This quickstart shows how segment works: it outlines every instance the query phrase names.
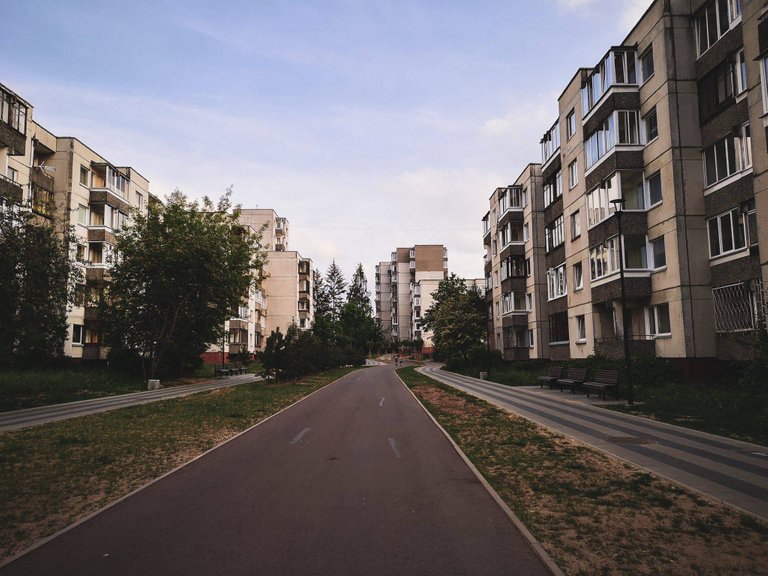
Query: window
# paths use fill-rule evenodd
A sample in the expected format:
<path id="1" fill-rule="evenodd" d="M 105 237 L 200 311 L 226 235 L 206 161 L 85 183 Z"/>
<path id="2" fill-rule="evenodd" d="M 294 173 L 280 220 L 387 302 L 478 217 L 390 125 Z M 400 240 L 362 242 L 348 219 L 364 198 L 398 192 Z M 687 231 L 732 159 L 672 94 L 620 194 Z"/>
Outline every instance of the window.
<path id="1" fill-rule="evenodd" d="M 83 325 L 73 324 L 72 327 L 72 343 L 78 345 L 82 345 L 84 342 L 84 332 Z"/>
<path id="2" fill-rule="evenodd" d="M 550 343 L 565 343 L 569 341 L 569 336 L 567 310 L 549 316 L 549 321 Z"/>
<path id="3" fill-rule="evenodd" d="M 765 307 L 762 300 L 763 286 L 761 279 L 757 278 L 747 282 L 741 282 L 712 289 L 715 317 L 715 332 L 732 332 L 751 331 L 760 325 L 765 317 Z"/>
<path id="4" fill-rule="evenodd" d="M 558 170 L 556 174 L 544 184 L 544 201 L 546 207 L 562 195 L 562 171 Z"/>
<path id="5" fill-rule="evenodd" d="M 760 59 L 761 90 L 762 94 L 763 110 L 764 112 L 768 113 L 768 57 Z"/>
<path id="6" fill-rule="evenodd" d="M 576 133 L 576 127 L 575 112 L 573 109 L 566 115 L 566 127 L 567 139 L 569 139 Z"/>
<path id="7" fill-rule="evenodd" d="M 646 319 L 648 334 L 654 337 L 665 336 L 671 335 L 671 327 L 669 311 L 669 304 L 664 304 L 650 307 L 646 309 Z"/>
<path id="8" fill-rule="evenodd" d="M 650 46 L 640 57 L 641 66 L 642 74 L 642 81 L 645 82 L 654 74 L 654 67 L 653 50 Z"/>
<path id="9" fill-rule="evenodd" d="M 725 213 L 708 220 L 708 228 L 710 257 L 714 257 L 733 252 L 743 249 L 746 245 L 745 234 L 744 216 L 738 208 Z"/>
<path id="10" fill-rule="evenodd" d="M 527 189 L 523 188 L 519 186 L 513 186 L 508 188 L 509 194 L 509 207 L 518 209 L 527 207 Z"/>
<path id="11" fill-rule="evenodd" d="M 576 343 L 582 343 L 586 342 L 586 324 L 584 315 L 577 315 L 576 318 Z"/>
<path id="12" fill-rule="evenodd" d="M 579 161 L 575 160 L 569 164 L 568 173 L 569 171 L 569 189 L 573 189 L 578 183 L 578 162 Z"/>
<path id="13" fill-rule="evenodd" d="M 22 134 L 26 134 L 26 125 L 27 109 L 25 105 L 20 102 L 12 95 L 4 91 L 0 91 L 0 118 L 12 128 L 16 130 Z"/>
<path id="14" fill-rule="evenodd" d="M 595 68 L 582 89 L 582 105 L 584 117 L 588 114 L 593 107 L 612 86 L 617 84 L 628 85 L 637 85 L 635 51 L 631 50 L 615 50 L 610 52 Z"/>
<path id="15" fill-rule="evenodd" d="M 137 191 L 135 194 L 136 205 L 139 211 L 143 211 L 144 207 L 144 199 L 142 194 Z"/>
<path id="16" fill-rule="evenodd" d="M 557 267 L 550 269 L 547 273 L 548 300 L 552 300 L 567 295 L 567 284 L 565 270 L 565 264 L 562 264 Z"/>
<path id="17" fill-rule="evenodd" d="M 591 227 L 611 216 L 615 210 L 614 205 L 609 201 L 620 198 L 620 193 L 618 187 L 618 177 L 616 172 L 611 177 L 602 182 L 599 187 L 586 194 L 587 218 L 588 227 Z"/>
<path id="18" fill-rule="evenodd" d="M 581 235 L 580 218 L 580 213 L 577 209 L 576 211 L 572 213 L 570 217 L 571 223 L 571 239 L 573 240 L 577 238 Z"/>
<path id="19" fill-rule="evenodd" d="M 625 198 L 625 210 L 644 210 L 646 205 L 644 185 L 642 172 L 638 171 L 623 171 L 619 173 L 620 190 L 619 197 Z"/>
<path id="20" fill-rule="evenodd" d="M 741 209 L 743 213 L 747 214 L 747 229 L 748 245 L 753 246 L 757 245 L 759 241 L 758 236 L 758 230 L 756 210 L 755 199 L 751 199 L 742 204 Z"/>
<path id="21" fill-rule="evenodd" d="M 623 245 L 624 251 L 624 260 L 625 268 L 629 270 L 648 270 L 648 245 L 646 235 L 630 234 L 625 234 Z"/>
<path id="22" fill-rule="evenodd" d="M 615 112 L 599 125 L 597 129 L 588 137 L 585 143 L 586 157 L 586 168 L 589 169 L 614 148 L 617 144 L 624 145 L 639 145 L 639 132 L 638 128 L 639 122 L 637 111 L 620 110 Z"/>
<path id="23" fill-rule="evenodd" d="M 582 263 L 578 262 L 573 265 L 574 290 L 579 290 L 583 288 L 583 274 Z"/>
<path id="24" fill-rule="evenodd" d="M 615 236 L 596 246 L 590 250 L 590 276 L 593 281 L 619 271 L 619 265 L 620 249 L 618 236 Z"/>
<path id="25" fill-rule="evenodd" d="M 87 245 L 78 243 L 76 246 L 76 260 L 79 262 L 83 262 L 87 260 Z"/>
<path id="26" fill-rule="evenodd" d="M 529 232 L 529 224 L 525 223 L 523 227 L 523 241 L 526 242 L 528 241 L 530 237 Z M 494 253 L 495 255 L 495 250 Z"/>
<path id="27" fill-rule="evenodd" d="M 533 304 L 532 295 L 531 293 L 527 293 L 526 296 L 526 310 L 531 311 L 533 308 Z"/>
<path id="28" fill-rule="evenodd" d="M 90 179 L 91 173 L 89 169 L 81 165 L 80 168 L 80 184 L 87 187 L 90 186 L 91 177 Z"/>
<path id="29" fill-rule="evenodd" d="M 705 122 L 724 108 L 732 103 L 734 98 L 734 66 L 728 59 L 722 62 L 698 82 L 699 100 L 699 106 L 700 122 Z"/>
<path id="30" fill-rule="evenodd" d="M 654 107 L 644 118 L 644 124 L 646 140 L 646 143 L 650 142 L 658 137 L 658 128 L 656 108 Z"/>
<path id="31" fill-rule="evenodd" d="M 666 268 L 666 263 L 665 242 L 663 236 L 658 238 L 651 241 L 652 250 L 653 256 L 653 268 L 656 269 Z"/>
<path id="32" fill-rule="evenodd" d="M 526 278 L 531 276 L 531 263 L 530 258 L 526 258 L 524 264 L 525 274 Z"/>
<path id="33" fill-rule="evenodd" d="M 546 164 L 549 159 L 554 155 L 555 151 L 559 149 L 560 145 L 559 123 L 555 121 L 555 123 L 542 139 L 541 143 L 542 149 L 542 164 Z"/>
<path id="34" fill-rule="evenodd" d="M 9 179 L 14 182 L 18 182 L 18 172 L 16 169 L 12 168 L 9 166 L 7 170 L 7 174 Z"/>
<path id="35" fill-rule="evenodd" d="M 557 219 L 547 226 L 545 231 L 546 251 L 548 252 L 564 243 L 564 218 L 561 214 Z"/>
<path id="36" fill-rule="evenodd" d="M 661 179 L 660 172 L 657 172 L 646 179 L 646 186 L 648 193 L 649 205 L 652 206 L 662 202 L 662 198 Z"/>
<path id="37" fill-rule="evenodd" d="M 503 314 L 508 314 L 514 312 L 528 312 L 526 293 L 522 291 L 511 291 L 503 294 L 502 299 L 502 310 Z"/>
<path id="38" fill-rule="evenodd" d="M 736 57 L 735 69 L 736 75 L 736 93 L 739 94 L 743 93 L 747 88 L 746 62 L 743 47 L 738 53 Z"/>
<path id="39" fill-rule="evenodd" d="M 726 33 L 730 30 L 732 23 L 741 16 L 741 0 L 711 0 L 695 15 L 695 30 L 698 55 L 702 55 Z"/>
<path id="40" fill-rule="evenodd" d="M 82 205 L 78 205 L 77 212 L 77 220 L 78 224 L 84 225 L 84 226 L 88 224 L 88 210 L 86 206 Z"/>
<path id="41" fill-rule="evenodd" d="M 749 126 L 745 124 L 724 138 L 705 149 L 703 154 L 704 158 L 705 180 L 706 186 L 711 186 L 731 176 L 740 171 L 752 166 L 751 151 L 751 135 Z"/>
<path id="42" fill-rule="evenodd" d="M 528 337 L 529 347 L 531 348 L 535 347 L 534 346 L 533 330 L 529 329 L 528 332 Z"/>

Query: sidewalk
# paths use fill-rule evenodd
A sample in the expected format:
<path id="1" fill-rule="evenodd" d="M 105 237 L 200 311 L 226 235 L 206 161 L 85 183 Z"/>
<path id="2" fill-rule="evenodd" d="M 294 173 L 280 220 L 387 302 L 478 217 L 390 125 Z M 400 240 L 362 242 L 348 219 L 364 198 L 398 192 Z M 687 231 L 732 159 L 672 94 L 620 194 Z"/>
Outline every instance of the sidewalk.
<path id="1" fill-rule="evenodd" d="M 431 365 L 419 370 L 429 376 L 600 450 L 643 468 L 653 473 L 768 521 L 768 448 L 605 409 L 599 406 L 610 403 L 579 395 L 536 387 L 511 387 L 443 371 Z"/>
<path id="2" fill-rule="evenodd" d="M 32 408 L 0 413 L 0 432 L 34 426 L 56 421 L 125 407 L 133 405 L 180 397 L 200 392 L 262 380 L 251 373 L 210 380 L 192 384 L 106 397 Z"/>

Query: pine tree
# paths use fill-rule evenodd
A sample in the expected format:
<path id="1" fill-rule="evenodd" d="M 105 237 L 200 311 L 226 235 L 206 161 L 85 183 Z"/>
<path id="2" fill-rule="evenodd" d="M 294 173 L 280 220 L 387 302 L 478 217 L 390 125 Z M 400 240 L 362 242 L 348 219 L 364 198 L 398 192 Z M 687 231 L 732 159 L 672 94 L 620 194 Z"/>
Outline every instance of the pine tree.
<path id="1" fill-rule="evenodd" d="M 358 264 L 352 279 L 347 295 L 347 302 L 354 303 L 359 306 L 370 315 L 372 312 L 372 308 L 370 298 L 370 294 L 367 289 L 367 279 L 362 264 Z"/>
<path id="2" fill-rule="evenodd" d="M 344 278 L 341 270 L 336 263 L 334 259 L 329 267 L 325 277 L 325 287 L 327 291 L 327 296 L 329 304 L 329 314 L 335 320 L 339 320 L 342 308 L 345 302 L 345 297 L 347 284 Z"/>
<path id="3" fill-rule="evenodd" d="M 321 317 L 328 316 L 331 310 L 331 306 L 327 286 L 321 273 L 317 268 L 313 272 L 314 293 L 313 293 L 315 317 Z"/>

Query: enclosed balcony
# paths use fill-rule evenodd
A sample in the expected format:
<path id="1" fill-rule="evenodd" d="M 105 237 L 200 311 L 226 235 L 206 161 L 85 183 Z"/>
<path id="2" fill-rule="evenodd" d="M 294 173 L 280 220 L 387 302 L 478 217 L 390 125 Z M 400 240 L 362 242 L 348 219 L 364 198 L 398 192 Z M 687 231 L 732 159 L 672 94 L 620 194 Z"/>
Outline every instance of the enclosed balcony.
<path id="1" fill-rule="evenodd" d="M 22 156 L 26 154 L 26 143 L 28 104 L 18 96 L 0 84 L 0 147 L 7 147 L 9 156 Z"/>
<path id="2" fill-rule="evenodd" d="M 638 66 L 635 47 L 621 46 L 612 48 L 594 69 L 588 77 L 581 91 L 582 103 L 583 123 L 587 124 L 590 119 L 613 94 L 625 92 L 638 92 Z M 589 130 L 585 126 L 585 132 Z"/>
<path id="3" fill-rule="evenodd" d="M 4 198 L 11 203 L 20 204 L 23 199 L 23 190 L 21 185 L 3 175 L 0 175 L 0 197 Z"/>

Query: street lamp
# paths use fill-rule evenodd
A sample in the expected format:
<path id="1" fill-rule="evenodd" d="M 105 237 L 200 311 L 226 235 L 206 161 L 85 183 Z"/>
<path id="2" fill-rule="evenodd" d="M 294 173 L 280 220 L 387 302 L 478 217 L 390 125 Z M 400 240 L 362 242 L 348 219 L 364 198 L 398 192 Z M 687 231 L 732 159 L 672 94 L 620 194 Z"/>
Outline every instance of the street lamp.
<path id="1" fill-rule="evenodd" d="M 630 351 L 629 336 L 628 332 L 630 321 L 626 303 L 626 296 L 624 266 L 624 256 L 622 226 L 622 217 L 625 200 L 623 197 L 609 201 L 614 207 L 617 220 L 619 248 L 620 280 L 623 336 L 626 375 L 627 381 L 627 402 L 629 406 L 633 405 L 633 390 Z"/>

